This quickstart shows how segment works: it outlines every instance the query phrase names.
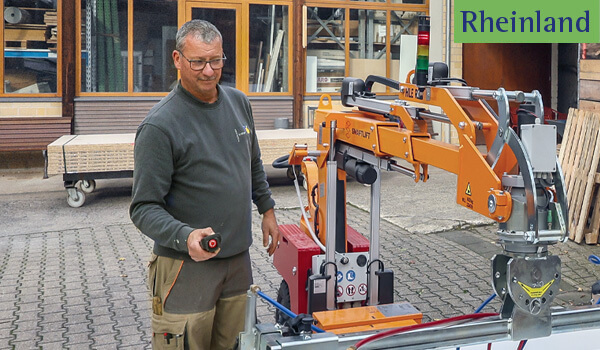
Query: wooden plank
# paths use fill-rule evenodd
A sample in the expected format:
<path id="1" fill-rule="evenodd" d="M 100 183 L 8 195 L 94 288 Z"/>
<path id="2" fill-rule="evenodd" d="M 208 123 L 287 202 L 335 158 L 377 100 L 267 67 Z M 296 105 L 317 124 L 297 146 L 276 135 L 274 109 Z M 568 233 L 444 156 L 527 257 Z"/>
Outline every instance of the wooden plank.
<path id="1" fill-rule="evenodd" d="M 594 202 L 593 211 L 591 215 L 591 220 L 590 231 L 585 234 L 585 238 L 586 244 L 598 244 L 598 238 L 600 230 L 600 195 L 598 194 L 598 190 L 600 186 L 596 182 L 595 191 L 595 198 Z M 596 173 L 596 179 L 600 174 Z"/>
<path id="2" fill-rule="evenodd" d="M 580 63 L 580 72 L 583 73 L 600 73 L 600 60 L 593 60 L 590 59 L 586 60 L 581 60 Z"/>
<path id="3" fill-rule="evenodd" d="M 580 99 L 594 101 L 600 101 L 600 94 L 598 93 L 600 90 L 600 81 L 590 80 L 580 80 Z"/>
<path id="4" fill-rule="evenodd" d="M 581 210 L 579 218 L 578 225 L 575 237 L 575 242 L 580 243 L 584 237 L 584 229 L 586 225 L 592 200 L 592 195 L 595 181 L 595 177 L 598 166 L 598 162 L 600 158 L 600 116 L 596 114 L 588 113 L 588 117 L 592 120 L 591 127 L 594 131 L 590 133 L 590 140 L 588 143 L 589 148 L 586 148 L 588 156 L 590 154 L 589 150 L 594 149 L 593 154 L 590 161 L 585 163 L 584 174 L 586 174 L 585 188 L 585 192 L 583 192 L 583 198 L 579 198 L 582 202 Z"/>
<path id="5" fill-rule="evenodd" d="M 580 106 L 579 104 L 580 109 L 589 111 L 597 113 L 600 113 L 600 102 L 596 101 L 580 100 Z"/>

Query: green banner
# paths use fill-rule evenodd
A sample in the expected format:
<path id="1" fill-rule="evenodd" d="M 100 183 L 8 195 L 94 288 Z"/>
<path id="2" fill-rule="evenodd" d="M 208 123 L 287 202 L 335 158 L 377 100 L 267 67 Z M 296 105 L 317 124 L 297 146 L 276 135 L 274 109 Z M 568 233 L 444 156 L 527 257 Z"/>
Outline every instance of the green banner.
<path id="1" fill-rule="evenodd" d="M 476 0 L 454 0 L 454 18 L 455 42 L 461 43 L 600 43 L 600 0 L 553 1 L 541 0 L 506 0 L 498 1 Z"/>

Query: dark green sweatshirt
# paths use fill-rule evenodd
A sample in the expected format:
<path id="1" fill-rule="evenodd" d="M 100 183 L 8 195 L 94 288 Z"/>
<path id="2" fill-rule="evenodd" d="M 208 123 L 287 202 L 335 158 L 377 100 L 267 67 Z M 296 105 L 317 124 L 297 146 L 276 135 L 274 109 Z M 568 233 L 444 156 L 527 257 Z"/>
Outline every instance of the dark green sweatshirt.
<path id="1" fill-rule="evenodd" d="M 251 227 L 251 201 L 255 204 L 261 214 L 274 207 L 262 163 L 249 101 L 244 94 L 233 88 L 218 85 L 219 98 L 215 103 L 207 104 L 197 99 L 182 87 L 180 82 L 175 89 L 152 109 L 137 130 L 134 155 L 135 163 L 133 190 L 130 217 L 140 231 L 155 241 L 154 254 L 190 261 L 186 241 L 193 229 L 210 227 L 222 235 L 222 248 L 217 258 L 229 257 L 247 250 L 252 242 Z"/>

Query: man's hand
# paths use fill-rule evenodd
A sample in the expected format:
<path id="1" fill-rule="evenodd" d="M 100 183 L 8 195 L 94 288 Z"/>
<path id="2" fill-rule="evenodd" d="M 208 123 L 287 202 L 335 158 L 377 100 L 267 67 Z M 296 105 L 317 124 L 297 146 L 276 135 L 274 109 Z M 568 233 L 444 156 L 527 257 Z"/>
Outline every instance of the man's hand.
<path id="1" fill-rule="evenodd" d="M 189 254 L 192 259 L 197 262 L 207 260 L 217 255 L 220 250 L 220 248 L 216 251 L 212 253 L 205 250 L 201 247 L 200 242 L 204 237 L 214 234 L 213 228 L 207 227 L 209 228 L 196 229 L 189 234 L 187 241 L 187 245 Z"/>
<path id="2" fill-rule="evenodd" d="M 262 224 L 263 238 L 263 246 L 266 247 L 268 246 L 267 251 L 270 257 L 272 256 L 276 249 L 279 243 L 279 238 L 280 234 L 274 212 L 274 209 L 270 209 L 263 214 Z M 269 244 L 269 235 L 271 239 Z"/>

